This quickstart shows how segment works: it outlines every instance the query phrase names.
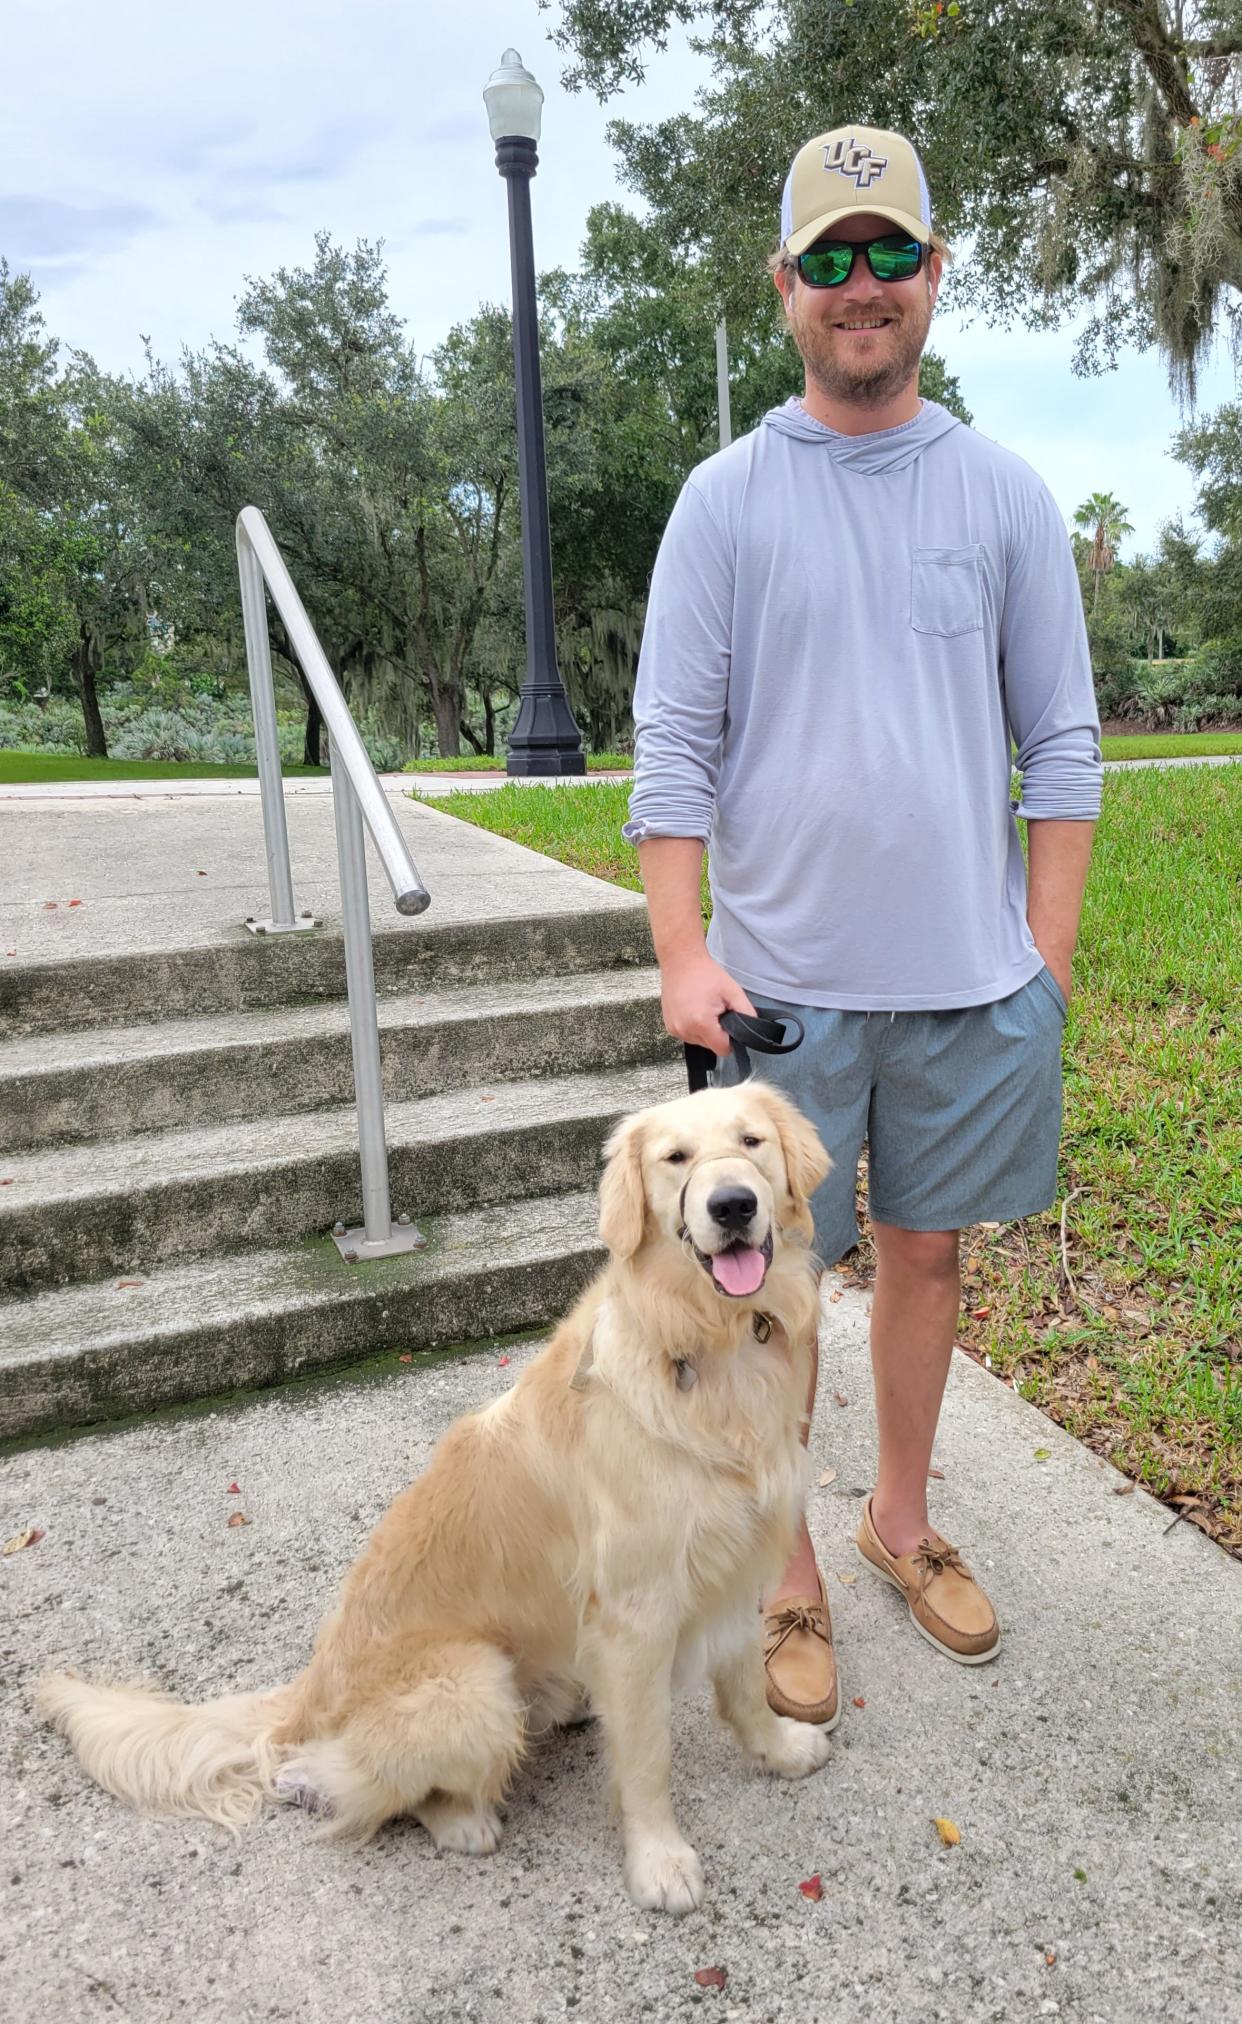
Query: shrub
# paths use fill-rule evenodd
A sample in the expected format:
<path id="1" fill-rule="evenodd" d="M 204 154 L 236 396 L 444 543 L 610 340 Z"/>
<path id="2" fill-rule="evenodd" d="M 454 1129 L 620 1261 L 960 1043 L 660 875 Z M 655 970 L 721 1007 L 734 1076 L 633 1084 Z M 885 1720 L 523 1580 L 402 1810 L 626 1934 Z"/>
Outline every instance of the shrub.
<path id="1" fill-rule="evenodd" d="M 1242 714 L 1242 634 L 1207 641 L 1191 656 L 1187 664 L 1186 701 L 1233 699 L 1235 715 Z"/>
<path id="2" fill-rule="evenodd" d="M 0 749 L 70 754 L 84 754 L 86 745 L 84 721 L 81 708 L 74 702 L 53 698 L 43 709 L 33 703 L 15 704 L 0 704 Z"/>

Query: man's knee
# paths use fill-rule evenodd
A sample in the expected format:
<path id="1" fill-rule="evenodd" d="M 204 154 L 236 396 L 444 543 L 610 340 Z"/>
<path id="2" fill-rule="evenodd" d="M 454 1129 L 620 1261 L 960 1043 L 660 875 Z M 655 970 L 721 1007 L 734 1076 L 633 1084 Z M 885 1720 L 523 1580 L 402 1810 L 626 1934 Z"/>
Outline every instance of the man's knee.
<path id="1" fill-rule="evenodd" d="M 960 1231 L 914 1231 L 874 1222 L 872 1230 L 881 1266 L 888 1264 L 900 1272 L 925 1278 L 953 1280 L 958 1274 Z"/>

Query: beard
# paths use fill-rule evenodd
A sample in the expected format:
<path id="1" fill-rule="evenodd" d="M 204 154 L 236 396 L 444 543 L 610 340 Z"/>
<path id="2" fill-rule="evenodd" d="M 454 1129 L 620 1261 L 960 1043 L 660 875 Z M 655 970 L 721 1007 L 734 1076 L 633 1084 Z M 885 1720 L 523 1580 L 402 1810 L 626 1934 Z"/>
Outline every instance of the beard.
<path id="1" fill-rule="evenodd" d="M 900 394 L 915 376 L 929 333 L 933 305 L 929 294 L 923 301 L 903 306 L 898 315 L 885 304 L 873 312 L 892 319 L 873 347 L 876 356 L 848 358 L 849 340 L 817 319 L 802 316 L 797 309 L 789 321 L 809 377 L 819 392 L 831 399 L 864 407 L 880 406 Z M 866 316 L 866 310 L 853 310 L 855 316 Z"/>

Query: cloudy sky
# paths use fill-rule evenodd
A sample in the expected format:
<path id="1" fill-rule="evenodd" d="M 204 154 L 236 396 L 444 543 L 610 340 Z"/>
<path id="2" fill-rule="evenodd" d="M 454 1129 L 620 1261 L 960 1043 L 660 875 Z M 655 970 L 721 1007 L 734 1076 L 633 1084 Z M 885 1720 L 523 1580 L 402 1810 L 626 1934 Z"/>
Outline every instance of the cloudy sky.
<path id="1" fill-rule="evenodd" d="M 645 87 L 607 106 L 560 89 L 561 58 L 546 38 L 550 17 L 526 0 L 219 0 L 199 14 L 152 0 L 7 0 L 5 39 L 10 88 L 0 149 L 0 250 L 15 269 L 33 274 L 51 331 L 116 372 L 141 367 L 144 332 L 164 359 L 233 331 L 234 305 L 246 277 L 309 261 L 318 227 L 342 241 L 384 239 L 393 301 L 422 353 L 485 300 L 508 300 L 505 188 L 496 174 L 480 90 L 507 45 L 515 44 L 546 90 L 540 171 L 533 188 L 538 263 L 573 265 L 591 203 L 625 197 L 603 129 L 614 113 L 650 120 L 689 106 L 705 68 L 682 44 L 652 59 Z M 1193 484 L 1167 452 L 1180 417 L 1157 358 L 1129 356 L 1112 376 L 1082 381 L 1071 374 L 1072 335 L 964 328 L 942 315 L 935 335 L 981 431 L 1021 453 L 1043 474 L 1067 517 L 1091 490 L 1111 490 L 1127 504 L 1137 532 L 1122 554 L 1151 547 L 1160 520 L 1193 506 Z M 1222 353 L 1202 379 L 1201 410 L 1234 396 L 1233 375 Z"/>

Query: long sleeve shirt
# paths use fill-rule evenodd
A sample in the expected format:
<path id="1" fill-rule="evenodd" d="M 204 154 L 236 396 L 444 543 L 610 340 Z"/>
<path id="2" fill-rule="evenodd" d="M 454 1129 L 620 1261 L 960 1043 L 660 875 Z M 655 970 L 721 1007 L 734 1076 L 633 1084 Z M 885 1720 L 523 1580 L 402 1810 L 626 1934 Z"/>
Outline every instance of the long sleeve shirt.
<path id="1" fill-rule="evenodd" d="M 1016 991 L 1043 966 L 1026 923 L 1026 873 L 1016 818 L 1095 820 L 1102 787 L 1099 727 L 1079 587 L 1067 532 L 1048 490 L 1029 466 L 928 401 L 913 421 L 873 435 L 843 436 L 815 421 L 794 399 L 690 475 L 670 516 L 653 575 L 635 690 L 636 764 L 626 837 L 687 836 L 707 843 L 713 907 L 708 950 L 750 994 L 844 1009 L 941 1009 L 986 1003 Z M 1011 738 L 1023 778 L 1020 804 L 1011 807 Z"/>

